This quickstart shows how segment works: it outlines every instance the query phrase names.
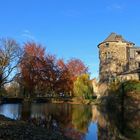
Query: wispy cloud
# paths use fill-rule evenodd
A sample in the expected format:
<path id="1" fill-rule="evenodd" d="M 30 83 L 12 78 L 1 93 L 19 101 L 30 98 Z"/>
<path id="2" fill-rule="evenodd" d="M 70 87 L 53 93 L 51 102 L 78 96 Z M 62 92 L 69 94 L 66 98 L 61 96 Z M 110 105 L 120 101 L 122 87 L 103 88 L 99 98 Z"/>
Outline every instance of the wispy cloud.
<path id="1" fill-rule="evenodd" d="M 28 30 L 26 29 L 22 32 L 21 36 L 31 40 L 35 40 L 35 36 Z"/>
<path id="2" fill-rule="evenodd" d="M 107 10 L 112 11 L 121 11 L 125 8 L 124 7 L 122 4 L 114 3 L 115 4 L 111 4 L 106 7 Z"/>

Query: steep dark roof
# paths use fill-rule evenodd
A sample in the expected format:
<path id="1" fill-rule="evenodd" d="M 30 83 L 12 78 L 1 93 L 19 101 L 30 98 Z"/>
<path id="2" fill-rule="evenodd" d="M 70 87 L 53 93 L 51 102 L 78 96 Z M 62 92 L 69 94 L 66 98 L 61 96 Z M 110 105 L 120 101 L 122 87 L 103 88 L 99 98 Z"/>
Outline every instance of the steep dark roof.
<path id="1" fill-rule="evenodd" d="M 135 45 L 133 42 L 127 41 L 120 35 L 119 35 L 115 33 L 111 33 L 105 40 L 98 45 L 98 46 L 103 43 L 108 42 L 116 42 L 121 41 L 125 43 L 130 43 Z"/>

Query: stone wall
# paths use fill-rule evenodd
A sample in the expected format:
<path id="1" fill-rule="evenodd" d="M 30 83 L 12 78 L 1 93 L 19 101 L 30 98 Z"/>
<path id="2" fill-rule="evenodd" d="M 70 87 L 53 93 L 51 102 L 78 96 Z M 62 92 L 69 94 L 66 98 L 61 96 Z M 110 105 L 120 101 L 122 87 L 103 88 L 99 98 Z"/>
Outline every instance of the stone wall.
<path id="1" fill-rule="evenodd" d="M 134 70 L 138 68 L 140 68 L 140 48 L 138 48 L 134 47 L 136 48 L 131 48 L 128 50 L 129 58 L 129 70 Z"/>
<path id="2" fill-rule="evenodd" d="M 121 36 L 116 34 L 117 33 L 111 33 L 105 40 L 98 45 L 99 51 L 100 66 L 99 67 L 99 78 L 98 91 L 101 95 L 105 93 L 107 93 L 106 92 L 108 88 L 108 84 L 118 78 L 121 80 L 140 80 L 140 47 L 136 47 L 134 43 L 127 41 Z"/>
<path id="3" fill-rule="evenodd" d="M 119 41 L 121 42 L 105 42 L 100 44 L 99 47 L 99 53 L 100 65 L 99 74 L 100 78 L 100 82 L 109 82 L 110 80 L 111 79 L 117 75 L 128 70 L 128 56 L 127 49 L 133 45 L 126 43 Z"/>
<path id="4" fill-rule="evenodd" d="M 124 75 L 120 75 L 117 77 L 121 80 L 139 80 L 139 74 L 137 73 L 129 73 Z"/>

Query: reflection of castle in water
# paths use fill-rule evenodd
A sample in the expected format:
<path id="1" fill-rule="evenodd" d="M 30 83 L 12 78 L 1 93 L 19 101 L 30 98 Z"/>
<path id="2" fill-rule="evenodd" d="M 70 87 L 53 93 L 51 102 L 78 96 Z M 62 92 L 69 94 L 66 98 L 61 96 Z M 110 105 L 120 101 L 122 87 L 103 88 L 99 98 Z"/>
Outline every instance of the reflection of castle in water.
<path id="1" fill-rule="evenodd" d="M 98 111 L 97 106 L 92 106 L 92 120 L 93 122 L 97 122 L 99 126 L 103 127 L 101 128 L 106 128 L 106 124 L 107 126 L 106 122 L 107 123 L 105 119 L 105 116 L 99 112 L 99 109 Z"/>
<path id="2" fill-rule="evenodd" d="M 122 135 L 123 134 L 128 137 L 132 137 L 133 140 L 140 140 L 135 138 L 134 138 L 137 133 L 139 133 L 140 127 L 140 114 L 138 110 L 137 109 L 134 113 L 130 110 L 125 110 L 125 112 L 121 112 L 121 110 L 115 110 L 107 112 L 107 110 L 104 110 L 98 106 L 79 105 L 61 104 L 31 104 L 27 103 L 22 105 L 16 105 L 15 109 L 14 106 L 10 107 L 9 108 L 7 104 L 3 109 L 1 105 L 0 108 L 0 113 L 4 115 L 6 115 L 5 112 L 10 114 L 14 119 L 14 115 L 18 114 L 18 118 L 16 119 L 20 119 L 28 121 L 31 123 L 35 123 L 35 125 L 43 126 L 41 127 L 46 127 L 49 129 L 53 129 L 52 125 L 56 127 L 62 128 L 62 132 L 66 135 L 76 140 L 90 140 L 91 136 L 92 136 L 94 140 L 118 140 L 118 136 Z M 134 135 L 133 136 L 128 136 L 128 134 Z M 130 132 L 126 132 L 128 131 L 128 128 Z M 7 110 L 4 112 L 5 111 L 2 110 Z"/>
<path id="3" fill-rule="evenodd" d="M 125 110 L 125 112 L 122 112 L 118 110 L 116 112 L 115 110 L 111 112 L 107 112 L 107 110 L 103 111 L 102 111 L 96 106 L 92 106 L 92 120 L 93 122 L 97 122 L 98 128 L 98 140 L 116 140 L 120 139 L 120 136 L 123 139 L 129 138 L 135 140 L 139 140 L 140 127 L 140 114 L 139 110 L 136 111 L 132 113 L 132 110 Z"/>
<path id="4" fill-rule="evenodd" d="M 117 140 L 115 134 L 113 132 L 113 126 L 112 128 L 109 126 L 110 124 L 109 120 L 107 118 L 107 114 L 104 114 L 99 111 L 96 106 L 93 106 L 92 109 L 93 116 L 92 119 L 93 121 L 97 121 L 98 129 L 98 140 Z"/>

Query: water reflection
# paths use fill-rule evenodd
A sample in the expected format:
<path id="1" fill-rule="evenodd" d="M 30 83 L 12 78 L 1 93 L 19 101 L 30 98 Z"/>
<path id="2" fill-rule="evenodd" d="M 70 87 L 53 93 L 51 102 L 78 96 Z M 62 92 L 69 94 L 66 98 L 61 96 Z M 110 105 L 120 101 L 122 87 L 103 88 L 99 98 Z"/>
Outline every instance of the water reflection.
<path id="1" fill-rule="evenodd" d="M 91 110 L 91 106 L 84 106 L 78 105 L 77 107 L 73 107 L 72 110 L 72 123 L 75 129 L 78 129 L 80 132 L 85 133 L 88 131 L 88 127 L 91 122 L 91 116 L 92 118 Z"/>
<path id="2" fill-rule="evenodd" d="M 63 133 L 68 136 L 76 140 L 81 140 L 85 139 L 86 140 L 90 140 L 89 138 L 91 134 L 97 131 L 95 130 L 90 130 L 88 129 L 93 129 L 92 125 L 94 124 L 95 126 L 97 125 L 93 123 L 91 119 L 92 117 L 91 106 L 81 105 L 60 104 L 38 104 L 32 103 L 34 104 L 27 103 L 25 104 L 20 105 L 16 104 L 7 104 L 0 106 L 0 114 L 2 114 L 13 119 L 18 119 L 25 120 L 36 125 L 49 128 L 49 129 L 53 129 L 62 128 Z M 94 139 L 96 140 L 97 138 L 97 132 L 95 136 L 94 134 Z M 97 127 L 94 127 L 94 129 L 97 129 Z"/>
<path id="3" fill-rule="evenodd" d="M 66 135 L 76 140 L 119 140 L 120 135 L 124 134 L 125 136 L 130 137 L 134 140 L 139 140 L 140 128 L 140 112 L 138 111 L 134 113 L 127 111 L 125 113 L 118 110 L 114 110 L 116 111 L 110 113 L 105 110 L 100 109 L 96 106 L 79 105 L 61 104 L 33 104 L 27 103 L 25 104 L 5 104 L 0 106 L 0 114 L 2 114 L 8 117 L 15 119 L 19 119 L 28 121 L 35 124 L 43 127 L 47 127 L 49 129 L 55 129 L 62 128 L 61 131 Z M 122 128 L 123 130 L 124 133 L 122 133 Z M 131 134 L 131 136 L 129 135 L 127 134 Z"/>
<path id="4" fill-rule="evenodd" d="M 5 116 L 13 119 L 18 120 L 21 118 L 21 104 L 2 104 L 4 105 L 0 105 L 0 114 L 4 115 Z"/>
<path id="5" fill-rule="evenodd" d="M 97 123 L 91 122 L 88 128 L 88 133 L 86 133 L 85 138 L 87 140 L 97 140 L 98 139 L 97 136 L 98 131 L 97 130 Z"/>
<path id="6" fill-rule="evenodd" d="M 137 109 L 132 111 L 133 110 L 124 109 L 123 111 L 117 107 L 116 110 L 112 110 L 108 111 L 104 108 L 100 108 L 100 107 L 93 106 L 92 109 L 92 120 L 93 122 L 97 121 L 98 139 L 99 140 L 135 140 L 140 140 L 140 110 Z"/>

